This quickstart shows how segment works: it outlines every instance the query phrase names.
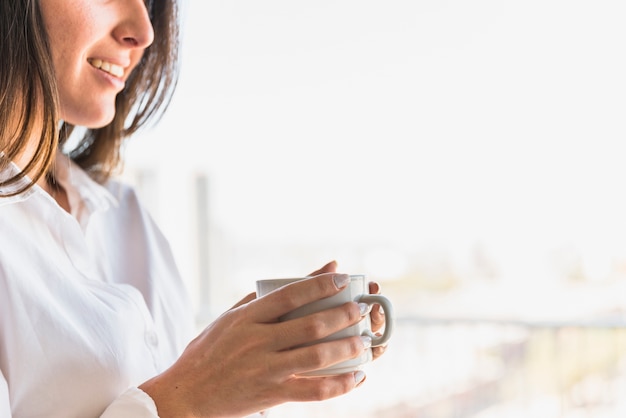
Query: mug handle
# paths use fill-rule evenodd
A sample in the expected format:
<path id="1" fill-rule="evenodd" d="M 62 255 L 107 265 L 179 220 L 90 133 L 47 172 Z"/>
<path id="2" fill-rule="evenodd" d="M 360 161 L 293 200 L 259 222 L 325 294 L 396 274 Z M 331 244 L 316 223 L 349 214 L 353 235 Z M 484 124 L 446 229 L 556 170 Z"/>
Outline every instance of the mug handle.
<path id="1" fill-rule="evenodd" d="M 383 334 L 379 336 L 374 335 L 369 329 L 364 332 L 372 338 L 372 346 L 379 346 L 385 344 L 390 339 L 393 332 L 394 331 L 395 319 L 393 307 L 389 299 L 384 296 L 375 294 L 364 294 L 359 297 L 358 302 L 362 302 L 370 305 L 377 303 L 382 307 L 385 313 L 385 324 Z"/>

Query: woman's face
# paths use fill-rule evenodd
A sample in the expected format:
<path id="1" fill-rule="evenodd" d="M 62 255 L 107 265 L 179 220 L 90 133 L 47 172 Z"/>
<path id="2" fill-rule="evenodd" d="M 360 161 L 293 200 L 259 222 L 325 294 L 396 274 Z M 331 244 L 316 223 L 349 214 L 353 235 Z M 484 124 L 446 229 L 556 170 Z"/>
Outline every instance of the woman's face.
<path id="1" fill-rule="evenodd" d="M 51 45 L 53 62 L 58 84 L 61 108 L 61 118 L 71 124 L 95 128 L 107 125 L 115 116 L 115 97 L 124 87 L 125 81 L 142 56 L 143 52 L 153 41 L 154 32 L 143 0 L 40 0 L 40 6 Z"/>

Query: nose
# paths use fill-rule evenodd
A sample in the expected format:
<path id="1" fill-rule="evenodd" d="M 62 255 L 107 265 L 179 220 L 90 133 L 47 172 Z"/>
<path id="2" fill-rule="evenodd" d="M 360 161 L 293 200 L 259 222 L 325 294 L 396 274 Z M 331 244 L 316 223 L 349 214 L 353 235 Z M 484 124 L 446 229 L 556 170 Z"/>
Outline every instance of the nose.
<path id="1" fill-rule="evenodd" d="M 145 2 L 142 0 L 126 0 L 119 3 L 122 10 L 120 10 L 122 18 L 114 31 L 114 35 L 118 42 L 122 43 L 132 48 L 145 48 L 152 44 L 154 37 L 154 31 Z"/>

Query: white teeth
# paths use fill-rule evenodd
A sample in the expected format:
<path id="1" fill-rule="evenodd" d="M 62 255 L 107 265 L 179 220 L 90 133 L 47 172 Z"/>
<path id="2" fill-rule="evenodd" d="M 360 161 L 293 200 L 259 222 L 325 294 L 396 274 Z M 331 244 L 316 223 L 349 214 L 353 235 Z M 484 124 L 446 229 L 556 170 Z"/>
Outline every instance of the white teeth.
<path id="1" fill-rule="evenodd" d="M 99 59 L 93 59 L 89 61 L 91 65 L 108 73 L 116 77 L 122 77 L 124 73 L 123 67 L 118 65 L 103 61 Z"/>

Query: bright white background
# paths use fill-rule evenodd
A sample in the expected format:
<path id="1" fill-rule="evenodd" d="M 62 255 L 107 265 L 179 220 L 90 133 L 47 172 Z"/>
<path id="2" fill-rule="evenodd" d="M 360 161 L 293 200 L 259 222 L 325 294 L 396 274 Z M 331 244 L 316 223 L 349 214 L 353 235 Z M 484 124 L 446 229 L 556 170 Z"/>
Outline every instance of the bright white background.
<path id="1" fill-rule="evenodd" d="M 219 247 L 219 286 L 234 286 L 233 296 L 252 290 L 254 280 L 268 276 L 305 274 L 334 257 L 349 271 L 361 270 L 382 280 L 409 274 L 414 259 L 436 253 L 463 274 L 472 270 L 477 249 L 488 259 L 498 278 L 531 286 L 558 279 L 576 262 L 587 279 L 602 280 L 623 273 L 626 265 L 626 172 L 624 139 L 626 132 L 626 5 L 623 1 L 537 0 L 522 1 L 466 0 L 214 1 L 187 0 L 185 7 L 183 66 L 178 94 L 161 126 L 129 144 L 128 168 L 157 172 L 160 196 L 152 199 L 155 216 L 171 240 L 185 276 L 194 275 L 193 224 L 189 222 L 189 177 L 198 171 L 209 175 L 211 228 L 221 238 L 211 245 Z M 318 249 L 301 259 L 287 250 L 299 246 Z"/>
<path id="2" fill-rule="evenodd" d="M 518 318 L 579 317 L 626 305 L 626 146 L 626 2 L 619 0 L 366 0 L 268 1 L 187 0 L 185 7 L 183 66 L 179 90 L 168 114 L 159 127 L 132 141 L 127 151 L 129 177 L 142 172 L 144 198 L 167 236 L 195 298 L 201 325 L 253 289 L 256 278 L 304 275 L 334 257 L 343 271 L 364 273 L 383 283 L 383 289 L 401 289 L 416 278 L 434 280 L 453 276 L 465 283 L 457 293 L 443 299 L 404 292 L 392 294 L 400 316 L 432 305 L 441 311 Z M 402 373 L 416 357 L 411 336 L 397 335 L 383 358 L 368 370 L 368 383 L 347 397 L 319 406 L 286 405 L 271 413 L 277 416 L 354 416 L 357 407 L 398 403 L 427 393 L 429 385 L 456 375 L 460 369 L 442 364 L 428 376 Z M 193 179 L 199 172 L 209 178 L 209 232 L 201 230 L 195 220 Z M 209 238 L 210 285 L 200 283 L 196 239 L 206 233 Z M 445 357 L 455 347 L 433 340 Z M 586 284 L 581 288 L 567 288 L 573 276 Z"/>

